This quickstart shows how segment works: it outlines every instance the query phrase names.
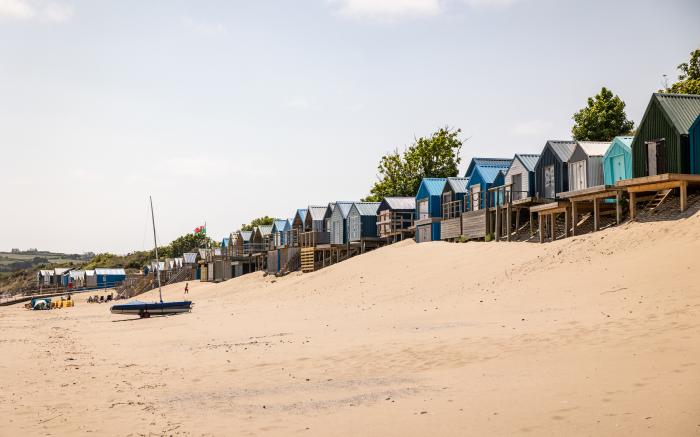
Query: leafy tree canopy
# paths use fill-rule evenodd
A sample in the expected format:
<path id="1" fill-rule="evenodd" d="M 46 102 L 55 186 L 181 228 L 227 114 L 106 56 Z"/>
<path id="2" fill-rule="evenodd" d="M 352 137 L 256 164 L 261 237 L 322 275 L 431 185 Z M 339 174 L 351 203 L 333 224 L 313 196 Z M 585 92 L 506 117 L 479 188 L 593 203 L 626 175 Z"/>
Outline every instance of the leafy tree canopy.
<path id="1" fill-rule="evenodd" d="M 461 130 L 444 127 L 435 132 L 429 137 L 420 137 L 401 154 L 397 149 L 381 158 L 378 167 L 378 180 L 371 189 L 369 194 L 363 201 L 382 201 L 385 197 L 402 196 L 414 196 L 419 188 L 421 181 L 424 177 L 452 177 L 458 175 L 458 166 L 461 161 L 460 153 L 463 142 L 459 137 Z"/>
<path id="2" fill-rule="evenodd" d="M 272 225 L 275 219 L 266 215 L 266 216 L 253 219 L 249 224 L 244 224 L 240 227 L 242 231 L 252 231 L 256 226 L 267 225 Z"/>
<path id="3" fill-rule="evenodd" d="M 634 129 L 634 121 L 628 120 L 624 109 L 626 105 L 620 98 L 604 86 L 596 96 L 588 98 L 587 106 L 574 114 L 573 119 L 575 123 L 572 129 L 573 139 L 581 141 L 610 141 L 616 136 L 629 134 Z"/>
<path id="4" fill-rule="evenodd" d="M 700 49 L 697 49 L 690 53 L 690 61 L 682 63 L 676 68 L 681 72 L 678 77 L 678 81 L 666 89 L 661 91 L 663 92 L 683 94 L 696 94 L 700 95 Z"/>

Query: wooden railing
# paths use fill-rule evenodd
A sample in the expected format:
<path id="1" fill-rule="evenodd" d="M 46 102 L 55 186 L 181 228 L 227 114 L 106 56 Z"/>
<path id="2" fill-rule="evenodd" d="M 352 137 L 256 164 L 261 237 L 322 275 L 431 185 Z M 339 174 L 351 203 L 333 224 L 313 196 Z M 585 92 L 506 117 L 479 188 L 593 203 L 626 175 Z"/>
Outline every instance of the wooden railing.
<path id="1" fill-rule="evenodd" d="M 330 243 L 330 232 L 324 231 L 310 231 L 299 233 L 299 237 L 298 240 L 300 247 L 316 247 L 317 245 L 328 244 Z"/>
<path id="2" fill-rule="evenodd" d="M 412 226 L 414 221 L 412 212 L 404 212 L 389 211 L 379 214 L 377 224 L 379 237 L 391 236 L 406 230 Z"/>
<path id="3" fill-rule="evenodd" d="M 442 208 L 442 215 L 443 219 L 448 219 L 460 217 L 462 210 L 462 205 L 463 201 L 461 200 L 454 201 L 443 203 Z"/>

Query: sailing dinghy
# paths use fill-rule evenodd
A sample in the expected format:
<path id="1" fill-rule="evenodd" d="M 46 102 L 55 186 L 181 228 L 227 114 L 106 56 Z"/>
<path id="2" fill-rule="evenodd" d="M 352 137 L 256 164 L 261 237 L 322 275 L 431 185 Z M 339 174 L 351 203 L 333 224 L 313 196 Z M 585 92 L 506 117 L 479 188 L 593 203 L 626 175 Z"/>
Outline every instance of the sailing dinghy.
<path id="1" fill-rule="evenodd" d="M 149 302 L 135 301 L 123 304 L 113 305 L 110 309 L 111 313 L 116 314 L 137 314 L 142 318 L 147 318 L 153 315 L 169 315 L 192 311 L 193 302 L 188 300 L 168 302 L 163 302 L 159 267 L 160 263 L 156 262 L 156 274 L 158 282 L 159 296 L 159 302 Z M 149 195 L 152 216 L 153 230 L 156 260 L 158 260 L 158 250 L 152 200 Z"/>

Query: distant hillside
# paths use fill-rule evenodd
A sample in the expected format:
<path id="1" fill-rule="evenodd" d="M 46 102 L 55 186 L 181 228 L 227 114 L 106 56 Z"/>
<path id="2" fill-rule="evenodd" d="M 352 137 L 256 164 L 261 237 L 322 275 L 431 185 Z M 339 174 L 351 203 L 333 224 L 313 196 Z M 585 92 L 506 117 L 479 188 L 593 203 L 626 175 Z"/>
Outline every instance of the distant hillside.
<path id="1" fill-rule="evenodd" d="M 94 253 L 77 254 L 53 253 L 55 252 L 33 250 L 27 251 L 18 251 L 14 250 L 11 252 L 0 252 L 0 273 L 5 272 L 15 272 L 21 270 L 35 268 L 42 265 L 56 264 L 57 265 L 69 265 L 81 264 L 88 261 L 94 257 Z"/>

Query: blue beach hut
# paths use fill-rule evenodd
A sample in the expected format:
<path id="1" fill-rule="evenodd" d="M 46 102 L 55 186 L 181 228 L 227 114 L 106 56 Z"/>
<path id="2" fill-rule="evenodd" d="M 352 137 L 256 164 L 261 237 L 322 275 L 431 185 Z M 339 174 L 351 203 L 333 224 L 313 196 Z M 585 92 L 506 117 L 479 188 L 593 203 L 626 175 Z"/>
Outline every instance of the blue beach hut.
<path id="1" fill-rule="evenodd" d="M 469 177 L 468 190 L 470 196 L 468 208 L 472 210 L 484 209 L 487 205 L 486 199 L 488 189 L 494 186 L 499 186 L 504 184 L 505 180 L 505 175 L 512 163 L 512 159 L 492 158 L 473 158 L 464 177 Z"/>
<path id="2" fill-rule="evenodd" d="M 415 221 L 416 229 L 415 238 L 418 243 L 430 241 L 440 241 L 440 223 L 442 216 L 442 206 L 441 199 L 443 190 L 446 183 L 446 178 L 423 178 L 416 195 L 416 204 Z"/>

